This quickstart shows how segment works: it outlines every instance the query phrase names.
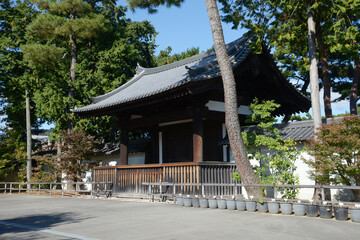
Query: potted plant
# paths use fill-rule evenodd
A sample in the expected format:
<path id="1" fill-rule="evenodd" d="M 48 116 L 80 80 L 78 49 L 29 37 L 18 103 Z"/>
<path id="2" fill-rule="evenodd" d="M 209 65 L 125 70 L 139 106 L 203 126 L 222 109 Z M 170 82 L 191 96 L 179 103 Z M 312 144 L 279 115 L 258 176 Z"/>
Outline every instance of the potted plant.
<path id="1" fill-rule="evenodd" d="M 198 196 L 199 195 L 195 195 L 193 199 L 192 197 L 192 206 L 195 207 L 200 207 L 200 202 Z"/>
<path id="2" fill-rule="evenodd" d="M 280 203 L 281 214 L 286 215 L 291 215 L 292 211 L 292 203 L 287 201 L 289 200 L 288 199 L 284 199 L 284 200 L 285 201 L 281 202 Z"/>
<path id="3" fill-rule="evenodd" d="M 257 203 L 258 212 L 264 213 L 268 212 L 268 206 L 267 202 L 262 199 L 259 199 Z"/>
<path id="4" fill-rule="evenodd" d="M 268 209 L 269 213 L 275 214 L 279 213 L 279 202 L 274 199 L 270 199 L 272 200 L 266 204 L 268 204 Z"/>
<path id="5" fill-rule="evenodd" d="M 329 219 L 333 218 L 332 217 L 332 205 L 328 204 L 325 200 L 319 207 L 320 218 Z"/>
<path id="6" fill-rule="evenodd" d="M 217 199 L 217 207 L 220 209 L 226 209 L 226 199 L 223 199 L 223 196 L 219 196 L 221 197 Z"/>
<path id="7" fill-rule="evenodd" d="M 295 204 L 293 204 L 294 214 L 297 216 L 304 216 L 305 214 L 306 205 L 301 202 L 301 200 L 297 200 L 299 201 Z"/>
<path id="8" fill-rule="evenodd" d="M 335 218 L 336 220 L 345 221 L 348 219 L 348 212 L 349 208 L 348 207 L 344 207 L 343 203 L 339 203 L 339 205 L 338 206 L 334 206 L 334 212 Z"/>
<path id="9" fill-rule="evenodd" d="M 356 204 L 354 208 L 350 208 L 351 221 L 352 220 L 354 222 L 360 223 L 360 205 Z"/>
<path id="10" fill-rule="evenodd" d="M 213 198 L 208 199 L 209 207 L 210 208 L 214 209 L 217 208 L 217 201 L 216 196 L 213 196 Z"/>
<path id="11" fill-rule="evenodd" d="M 234 210 L 236 209 L 236 205 L 235 196 L 232 196 L 231 199 L 226 199 L 226 208 L 229 210 Z"/>
<path id="12" fill-rule="evenodd" d="M 249 212 L 255 212 L 256 210 L 256 201 L 253 200 L 253 196 L 250 196 L 250 200 L 246 201 L 246 210 Z"/>
<path id="13" fill-rule="evenodd" d="M 204 194 L 200 199 L 199 197 L 199 203 L 201 208 L 208 208 L 209 206 L 208 200 Z"/>
<path id="14" fill-rule="evenodd" d="M 306 215 L 309 217 L 316 217 L 318 216 L 319 206 L 316 204 L 314 204 L 313 200 L 309 200 L 309 202 L 306 206 Z"/>
<path id="15" fill-rule="evenodd" d="M 240 211 L 245 211 L 246 209 L 246 201 L 243 199 L 238 199 L 235 201 L 236 205 L 236 209 Z"/>
<path id="16" fill-rule="evenodd" d="M 186 195 L 188 196 L 185 198 L 183 198 L 183 202 L 185 207 L 191 207 L 192 205 L 192 197 L 191 199 L 190 195 Z"/>
<path id="17" fill-rule="evenodd" d="M 177 205 L 182 206 L 184 205 L 182 194 L 178 194 L 180 195 L 177 197 L 176 196 Z"/>

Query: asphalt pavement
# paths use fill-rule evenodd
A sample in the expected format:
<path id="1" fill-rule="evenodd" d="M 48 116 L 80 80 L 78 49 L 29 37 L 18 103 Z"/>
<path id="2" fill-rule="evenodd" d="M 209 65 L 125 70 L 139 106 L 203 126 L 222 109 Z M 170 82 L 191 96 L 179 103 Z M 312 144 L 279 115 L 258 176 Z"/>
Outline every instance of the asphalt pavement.
<path id="1" fill-rule="evenodd" d="M 170 203 L 151 203 L 144 201 L 123 200 L 115 199 L 87 199 L 64 197 L 66 198 L 19 195 L 2 195 L 0 197 L 0 239 L 13 239 L 17 240 L 38 239 L 44 240 L 75 239 L 89 240 L 94 239 L 155 239 L 159 240 L 184 239 L 247 239 L 285 240 L 294 239 L 305 240 L 310 239 L 323 240 L 340 239 L 359 239 L 360 233 L 360 223 L 354 223 L 349 220 L 344 222 L 333 219 L 328 220 L 317 218 L 292 216 L 284 216 L 280 214 L 273 214 L 253 213 L 230 210 L 191 208 L 178 206 Z"/>

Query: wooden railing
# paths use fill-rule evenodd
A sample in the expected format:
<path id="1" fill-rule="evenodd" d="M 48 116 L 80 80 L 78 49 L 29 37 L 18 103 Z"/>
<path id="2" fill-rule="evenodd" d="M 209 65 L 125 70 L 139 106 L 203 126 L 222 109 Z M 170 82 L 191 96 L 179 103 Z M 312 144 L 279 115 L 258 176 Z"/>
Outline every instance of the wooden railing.
<path id="1" fill-rule="evenodd" d="M 77 197 L 81 194 L 91 195 L 92 196 L 109 195 L 109 193 L 112 193 L 112 182 L 75 182 L 71 184 L 75 186 L 75 188 L 68 189 L 68 183 L 64 182 L 32 182 L 28 183 L 24 182 L 0 182 L 0 193 L 10 194 L 15 193 L 20 193 L 35 194 L 39 195 L 43 194 L 50 195 L 61 195 L 63 198 L 66 194 L 70 195 L 74 195 Z"/>
<path id="2" fill-rule="evenodd" d="M 170 193 L 174 191 L 175 186 L 175 191 L 185 194 L 201 194 L 201 189 L 197 186 L 186 185 L 187 184 L 196 183 L 217 183 L 230 184 L 235 182 L 232 179 L 232 174 L 236 171 L 236 167 L 234 163 L 208 162 L 196 163 L 193 162 L 189 163 L 159 164 L 127 166 L 101 167 L 94 168 L 94 181 L 111 181 L 114 183 L 113 190 L 114 193 L 135 193 L 148 194 L 149 188 L 141 183 L 148 182 L 181 183 L 186 184 L 184 185 L 168 186 L 166 188 L 162 188 L 161 191 Z M 212 186 L 206 186 L 208 192 L 215 195 L 227 195 L 234 191 L 234 186 Z M 154 191 L 160 191 L 160 189 L 155 187 Z"/>

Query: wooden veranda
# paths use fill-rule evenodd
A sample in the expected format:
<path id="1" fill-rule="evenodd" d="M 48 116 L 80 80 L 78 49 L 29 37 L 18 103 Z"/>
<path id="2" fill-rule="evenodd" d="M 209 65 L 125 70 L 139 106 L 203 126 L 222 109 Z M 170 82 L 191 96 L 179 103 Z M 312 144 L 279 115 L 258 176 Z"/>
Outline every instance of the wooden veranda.
<path id="1" fill-rule="evenodd" d="M 114 193 L 127 193 L 148 194 L 149 188 L 142 183 L 156 182 L 173 183 L 234 183 L 233 174 L 236 170 L 236 165 L 233 163 L 211 162 L 189 162 L 187 163 L 159 164 L 154 164 L 130 166 L 96 167 L 94 169 L 94 182 L 112 182 L 113 184 L 112 189 Z M 234 187 L 212 186 L 205 191 L 209 194 L 214 195 L 232 195 L 234 191 Z M 201 188 L 194 186 L 176 186 L 176 192 L 184 194 L 201 194 Z M 160 189 L 158 189 L 158 193 L 167 193 L 171 194 L 173 191 L 172 186 Z M 237 192 L 241 192 L 240 186 Z"/>

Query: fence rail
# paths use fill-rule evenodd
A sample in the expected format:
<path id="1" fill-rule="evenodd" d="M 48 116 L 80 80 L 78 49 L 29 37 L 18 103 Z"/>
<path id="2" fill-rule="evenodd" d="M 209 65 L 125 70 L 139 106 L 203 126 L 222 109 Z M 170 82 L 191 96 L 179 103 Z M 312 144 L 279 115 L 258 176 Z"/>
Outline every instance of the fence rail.
<path id="1" fill-rule="evenodd" d="M 223 183 L 177 183 L 155 182 L 143 182 L 142 184 L 148 187 L 149 196 L 149 200 L 153 200 L 155 194 L 166 195 L 171 195 L 175 196 L 184 193 L 176 191 L 179 187 L 196 187 L 202 190 L 196 195 L 213 196 L 212 192 L 207 190 L 207 188 L 218 187 L 223 187 L 227 189 L 231 189 L 235 190 L 229 194 L 224 195 L 231 196 L 236 196 L 242 193 L 238 191 L 239 188 L 248 187 L 268 187 L 273 188 L 274 196 L 277 196 L 276 192 L 280 189 L 289 188 L 303 188 L 320 189 L 321 193 L 321 200 L 314 200 L 314 202 L 321 202 L 325 201 L 325 189 L 339 189 L 356 190 L 360 190 L 360 186 L 344 186 L 322 185 L 300 185 L 266 184 L 252 184 L 230 183 L 225 184 Z M 329 201 L 326 202 L 335 204 L 340 202 L 346 204 L 360 204 L 360 202 Z M 308 199 L 287 199 L 290 201 L 296 201 L 300 200 L 305 202 L 310 200 Z M 277 200 L 282 200 L 284 199 L 274 197 Z M 267 200 L 274 199 L 272 198 L 264 198 Z M 192 195 L 189 191 L 186 195 Z M 169 187 L 172 189 L 169 192 Z"/>
<path id="2" fill-rule="evenodd" d="M 199 187 L 185 184 L 192 183 L 234 183 L 232 174 L 236 171 L 236 165 L 232 163 L 214 162 L 204 162 L 200 163 L 191 162 L 187 163 L 154 164 L 131 166 L 96 167 L 94 169 L 94 181 L 110 181 L 114 182 L 114 193 L 133 193 L 148 194 L 148 187 L 142 184 L 145 182 L 158 182 L 179 183 L 183 183 L 183 185 L 175 185 L 176 192 L 191 193 L 197 194 L 202 190 Z M 233 186 L 228 187 L 212 185 L 209 189 L 213 195 L 224 195 L 234 191 Z"/>
<path id="3" fill-rule="evenodd" d="M 35 192 L 39 195 L 43 192 L 48 193 L 50 196 L 56 193 L 62 192 L 61 193 L 62 198 L 66 193 L 75 194 L 76 198 L 81 194 L 87 194 L 92 196 L 107 195 L 112 193 L 112 182 L 76 182 L 72 183 L 60 182 L 32 182 L 28 183 L 24 182 L 0 182 L 0 192 L 12 194 L 13 193 L 23 193 L 25 192 L 29 194 Z M 68 188 L 69 185 L 75 185 L 75 189 Z"/>

